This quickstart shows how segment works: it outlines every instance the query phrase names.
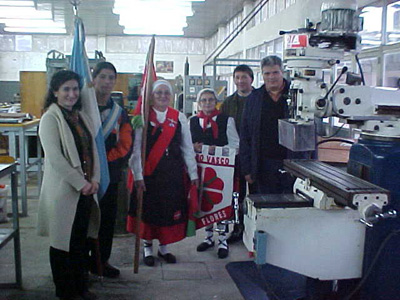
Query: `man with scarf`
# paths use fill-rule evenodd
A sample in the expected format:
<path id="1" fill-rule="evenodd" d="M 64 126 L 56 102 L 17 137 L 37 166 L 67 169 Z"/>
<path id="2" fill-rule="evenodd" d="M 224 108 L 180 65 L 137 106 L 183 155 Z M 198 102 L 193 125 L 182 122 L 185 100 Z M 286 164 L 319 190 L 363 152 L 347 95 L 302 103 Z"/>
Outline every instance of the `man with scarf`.
<path id="1" fill-rule="evenodd" d="M 214 90 L 205 88 L 198 93 L 197 100 L 200 110 L 198 114 L 190 118 L 190 129 L 194 148 L 196 152 L 202 152 L 202 145 L 209 145 L 209 152 L 214 152 L 216 146 L 227 146 L 231 148 L 238 149 L 239 145 L 239 137 L 235 125 L 234 118 L 222 114 L 216 109 L 217 97 Z M 218 257 L 222 259 L 227 257 L 229 253 L 229 250 L 226 239 L 227 226 L 218 221 L 217 226 L 219 234 L 218 243 Z M 213 224 L 210 224 L 205 228 L 206 234 L 205 240 L 197 247 L 197 251 L 202 252 L 214 246 L 213 235 Z"/>
<path id="2" fill-rule="evenodd" d="M 100 62 L 96 66 L 93 72 L 93 81 L 95 89 L 97 101 L 101 116 L 103 133 L 105 142 L 110 179 L 110 183 L 103 197 L 99 200 L 101 215 L 101 221 L 99 233 L 99 238 L 100 260 L 102 264 L 103 276 L 113 278 L 118 277 L 120 273 L 118 269 L 108 263 L 111 253 L 117 210 L 118 188 L 122 173 L 122 169 L 127 163 L 132 151 L 132 128 L 130 124 L 128 116 L 124 109 L 111 99 L 111 94 L 114 88 L 116 81 L 117 73 L 114 65 L 108 62 Z M 93 246 L 91 250 L 90 268 L 91 272 L 97 274 L 98 271 L 96 261 L 95 250 Z"/>
<path id="3" fill-rule="evenodd" d="M 234 119 L 238 133 L 240 133 L 240 127 L 244 106 L 251 94 L 253 90 L 252 84 L 254 79 L 254 75 L 252 70 L 248 65 L 239 65 L 234 69 L 233 76 L 234 82 L 238 90 L 226 98 L 222 104 L 220 109 L 222 113 Z M 243 216 L 244 218 L 243 211 L 244 199 L 246 195 L 246 181 L 244 176 L 240 175 L 240 162 L 238 158 L 236 161 L 235 178 L 239 178 L 239 224 L 235 224 L 231 234 L 227 240 L 228 244 L 231 244 L 236 242 L 242 240 L 243 230 L 244 232 Z"/>

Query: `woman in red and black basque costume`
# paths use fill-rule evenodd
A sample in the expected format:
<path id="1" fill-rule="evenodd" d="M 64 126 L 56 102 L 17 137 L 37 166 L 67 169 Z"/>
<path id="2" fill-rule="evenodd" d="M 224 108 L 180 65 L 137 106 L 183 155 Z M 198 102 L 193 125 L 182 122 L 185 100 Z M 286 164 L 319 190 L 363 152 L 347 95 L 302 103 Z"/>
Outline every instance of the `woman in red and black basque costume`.
<path id="1" fill-rule="evenodd" d="M 234 119 L 221 113 L 216 107 L 218 99 L 214 89 L 205 88 L 198 93 L 197 97 L 197 101 L 199 112 L 197 115 L 190 118 L 190 129 L 194 148 L 196 152 L 202 152 L 202 145 L 209 145 L 209 152 L 215 151 L 215 146 L 227 146 L 234 149 L 239 149 L 239 137 L 236 128 Z M 219 234 L 218 241 L 218 258 L 225 258 L 229 255 L 229 250 L 226 239 L 227 239 L 226 234 L 228 230 L 227 226 L 218 221 L 217 225 Z M 205 226 L 206 236 L 203 242 L 197 246 L 197 251 L 202 252 L 214 246 L 213 233 L 214 224 L 211 224 L 206 227 Z"/>
<path id="2" fill-rule="evenodd" d="M 144 263 L 152 267 L 155 263 L 152 244 L 155 239 L 159 240 L 159 249 L 157 255 L 168 263 L 176 263 L 176 258 L 168 249 L 167 245 L 184 239 L 186 235 L 186 227 L 188 216 L 188 209 L 187 190 L 184 183 L 190 179 L 194 185 L 198 186 L 197 166 L 187 119 L 181 112 L 169 107 L 173 94 L 173 89 L 169 82 L 164 80 L 158 80 L 153 84 L 152 95 L 152 104 L 150 108 L 148 128 L 146 133 L 140 128 L 135 130 L 135 136 L 133 153 L 130 162 L 130 166 L 133 171 L 135 182 L 135 190 L 132 194 L 128 220 L 128 231 L 134 232 L 136 205 L 137 201 L 136 196 L 139 189 L 143 190 L 143 205 L 142 222 L 140 228 L 140 235 L 144 243 Z M 146 156 L 145 167 L 142 171 L 141 156 L 142 134 L 147 135 Z"/>

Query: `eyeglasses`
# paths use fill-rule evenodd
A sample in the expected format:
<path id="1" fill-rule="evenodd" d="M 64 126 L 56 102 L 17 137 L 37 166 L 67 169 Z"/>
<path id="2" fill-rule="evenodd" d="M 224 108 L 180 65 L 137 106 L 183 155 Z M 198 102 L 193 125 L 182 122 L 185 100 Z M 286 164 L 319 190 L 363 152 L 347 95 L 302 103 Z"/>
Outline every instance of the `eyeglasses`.
<path id="1" fill-rule="evenodd" d="M 169 96 L 172 94 L 168 91 L 158 91 L 153 93 L 156 95 L 159 96 L 166 95 L 164 96 Z"/>
<path id="2" fill-rule="evenodd" d="M 202 103 L 207 103 L 205 102 L 211 103 L 216 102 L 216 99 L 214 98 L 202 98 L 198 101 Z"/>

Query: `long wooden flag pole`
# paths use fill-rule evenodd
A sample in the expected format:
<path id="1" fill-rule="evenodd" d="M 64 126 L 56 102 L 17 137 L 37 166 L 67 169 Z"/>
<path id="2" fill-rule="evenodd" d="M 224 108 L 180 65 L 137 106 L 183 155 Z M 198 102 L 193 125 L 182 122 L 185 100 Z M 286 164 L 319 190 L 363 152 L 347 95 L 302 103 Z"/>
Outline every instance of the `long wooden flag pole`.
<path id="1" fill-rule="evenodd" d="M 142 105 L 143 127 L 142 135 L 141 154 L 142 170 L 144 171 L 145 167 L 146 153 L 147 138 L 148 118 L 150 106 L 150 99 L 152 90 L 153 76 L 153 70 L 154 66 L 153 61 L 154 56 L 155 40 L 154 35 L 151 40 L 146 67 L 147 75 L 145 71 L 145 79 L 143 87 L 144 91 L 142 101 Z M 140 246 L 140 226 L 142 218 L 143 196 L 143 190 L 138 188 L 137 197 L 136 227 L 134 262 L 134 273 L 138 273 L 139 268 Z"/>

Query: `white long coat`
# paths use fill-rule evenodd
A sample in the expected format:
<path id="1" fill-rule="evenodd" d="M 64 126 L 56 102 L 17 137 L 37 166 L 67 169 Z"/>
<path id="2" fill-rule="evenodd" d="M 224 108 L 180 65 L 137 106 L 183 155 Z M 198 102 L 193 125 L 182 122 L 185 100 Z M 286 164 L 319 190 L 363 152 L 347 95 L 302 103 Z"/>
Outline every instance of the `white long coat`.
<path id="1" fill-rule="evenodd" d="M 52 104 L 41 118 L 39 130 L 39 134 L 44 152 L 44 169 L 43 182 L 39 199 L 38 223 L 37 230 L 39 235 L 50 236 L 50 246 L 65 251 L 69 252 L 69 247 L 72 227 L 81 190 L 86 183 L 79 156 L 73 135 L 63 115 L 61 110 L 56 104 Z M 100 169 L 92 124 L 85 114 L 80 113 L 80 116 L 92 135 L 93 155 L 94 161 L 93 176 L 92 180 L 99 182 L 100 174 Z M 96 238 L 98 233 L 100 221 L 100 216 L 97 195 L 93 195 L 95 200 L 92 206 L 91 216 L 89 226 L 88 236 Z"/>

